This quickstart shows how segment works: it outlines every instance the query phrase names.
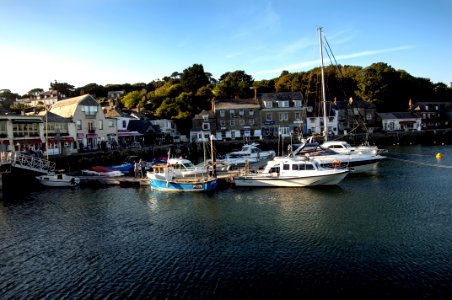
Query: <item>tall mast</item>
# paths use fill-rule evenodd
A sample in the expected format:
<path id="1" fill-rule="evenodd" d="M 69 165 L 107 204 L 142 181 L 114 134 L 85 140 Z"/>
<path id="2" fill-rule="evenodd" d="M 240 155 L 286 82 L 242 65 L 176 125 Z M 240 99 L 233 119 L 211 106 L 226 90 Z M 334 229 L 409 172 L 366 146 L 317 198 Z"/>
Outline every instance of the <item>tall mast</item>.
<path id="1" fill-rule="evenodd" d="M 324 75 L 323 56 L 323 52 L 322 31 L 322 27 L 318 27 L 319 42 L 320 48 L 320 59 L 321 73 L 322 93 L 323 110 L 324 116 L 323 114 L 324 128 L 323 132 L 324 140 L 325 141 L 327 141 L 328 131 L 327 121 L 328 121 L 327 115 L 326 104 L 326 95 L 325 82 Z"/>

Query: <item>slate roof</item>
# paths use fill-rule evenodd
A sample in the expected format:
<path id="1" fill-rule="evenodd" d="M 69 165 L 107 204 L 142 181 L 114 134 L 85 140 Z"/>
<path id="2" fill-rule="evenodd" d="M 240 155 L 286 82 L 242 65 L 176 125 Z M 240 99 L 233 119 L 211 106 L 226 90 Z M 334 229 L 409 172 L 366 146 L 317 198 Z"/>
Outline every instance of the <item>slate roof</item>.
<path id="1" fill-rule="evenodd" d="M 378 116 L 383 119 L 418 119 L 420 118 L 416 115 L 410 112 L 393 112 L 389 113 L 378 113 Z"/>
<path id="2" fill-rule="evenodd" d="M 51 111 L 53 113 L 57 114 L 66 118 L 72 118 L 75 112 L 78 105 L 83 104 L 83 105 L 98 106 L 99 104 L 91 95 L 87 94 L 82 96 L 81 96 L 58 101 L 56 103 L 52 104 Z"/>
<path id="3" fill-rule="evenodd" d="M 300 92 L 280 92 L 276 93 L 262 93 L 258 95 L 258 98 L 262 101 L 277 101 L 281 100 L 285 101 L 292 100 L 304 100 L 303 94 Z"/>

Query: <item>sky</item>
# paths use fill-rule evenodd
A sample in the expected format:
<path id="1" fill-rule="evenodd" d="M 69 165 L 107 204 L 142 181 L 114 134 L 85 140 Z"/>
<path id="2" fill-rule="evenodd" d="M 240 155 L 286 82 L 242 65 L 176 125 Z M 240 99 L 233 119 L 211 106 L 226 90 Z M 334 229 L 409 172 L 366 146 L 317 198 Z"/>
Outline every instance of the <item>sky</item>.
<path id="1" fill-rule="evenodd" d="M 49 89 L 51 81 L 64 82 L 78 88 L 91 83 L 102 84 L 147 83 L 184 70 L 198 63 L 217 80 L 225 73 L 240 70 L 258 80 L 277 78 L 285 70 L 291 72 L 307 71 L 320 65 L 319 43 L 317 28 L 321 27 L 336 62 L 324 53 L 324 63 L 367 67 L 374 63 L 383 62 L 398 70 L 404 70 L 413 76 L 430 79 L 434 83 L 450 84 L 452 79 L 452 0 L 360 0 L 308 0 L 88 0 L 0 0 L 0 88 L 22 95 L 35 88 Z"/>

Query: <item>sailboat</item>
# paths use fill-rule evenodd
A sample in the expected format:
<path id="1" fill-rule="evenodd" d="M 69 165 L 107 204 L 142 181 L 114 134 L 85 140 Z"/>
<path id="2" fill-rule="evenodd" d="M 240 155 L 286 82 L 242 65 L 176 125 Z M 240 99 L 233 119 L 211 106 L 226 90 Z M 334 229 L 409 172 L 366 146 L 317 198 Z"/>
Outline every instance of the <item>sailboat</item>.
<path id="1" fill-rule="evenodd" d="M 323 59 L 323 45 L 322 28 L 318 27 L 320 55 L 320 64 L 321 76 L 322 94 L 323 116 L 323 134 L 324 144 L 314 143 L 309 139 L 300 145 L 293 153 L 293 156 L 310 157 L 319 162 L 322 167 L 340 167 L 345 166 L 355 173 L 366 172 L 373 170 L 379 162 L 385 158 L 374 148 L 367 148 L 363 147 L 358 151 L 334 151 L 336 147 L 331 145 L 341 144 L 340 141 L 333 142 L 333 141 L 328 142 L 328 128 L 327 124 L 328 120 L 327 116 L 326 95 L 325 81 Z"/>

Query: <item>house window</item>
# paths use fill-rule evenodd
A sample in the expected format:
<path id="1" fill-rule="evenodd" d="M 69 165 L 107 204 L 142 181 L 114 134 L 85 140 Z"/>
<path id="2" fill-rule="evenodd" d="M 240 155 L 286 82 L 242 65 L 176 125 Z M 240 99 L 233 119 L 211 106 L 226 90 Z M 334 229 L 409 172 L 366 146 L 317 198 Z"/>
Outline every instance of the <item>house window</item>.
<path id="1" fill-rule="evenodd" d="M 205 130 L 210 130 L 210 123 L 203 123 L 202 125 L 202 129 Z"/>
<path id="2" fill-rule="evenodd" d="M 253 109 L 249 109 L 249 116 L 253 116 L 254 114 L 254 110 Z"/>
<path id="3" fill-rule="evenodd" d="M 112 120 L 108 120 L 108 126 L 109 128 L 113 128 L 114 126 L 114 121 Z"/>
<path id="4" fill-rule="evenodd" d="M 280 112 L 279 115 L 279 120 L 282 121 L 288 121 L 288 113 L 286 112 Z"/>
<path id="5" fill-rule="evenodd" d="M 266 113 L 266 121 L 271 121 L 272 119 L 272 113 Z"/>
<path id="6" fill-rule="evenodd" d="M 223 110 L 218 111 L 220 112 L 220 117 L 225 117 L 225 111 Z"/>
<path id="7" fill-rule="evenodd" d="M 235 126 L 235 121 L 236 120 L 232 119 L 230 121 L 230 126 Z"/>
<path id="8" fill-rule="evenodd" d="M 290 128 L 288 127 L 280 127 L 279 130 L 279 134 L 283 135 L 287 135 L 286 136 L 290 134 Z"/>
<path id="9" fill-rule="evenodd" d="M 103 120 L 98 120 L 98 128 L 99 130 L 103 130 Z"/>
<path id="10" fill-rule="evenodd" d="M 126 120 L 122 120 L 122 128 L 125 129 L 127 128 L 127 121 Z"/>
<path id="11" fill-rule="evenodd" d="M 208 121 L 208 115 L 202 115 L 202 117 L 204 121 Z"/>
<path id="12" fill-rule="evenodd" d="M 5 121 L 0 121 L 0 134 L 3 135 L 7 135 L 7 124 L 6 126 L 7 122 Z"/>
<path id="13" fill-rule="evenodd" d="M 273 106 L 273 102 L 271 101 L 264 101 L 264 104 L 265 108 L 272 108 Z"/>
<path id="14" fill-rule="evenodd" d="M 366 116 L 366 120 L 368 121 L 372 120 L 372 114 L 371 113 L 367 113 Z"/>
<path id="15" fill-rule="evenodd" d="M 81 120 L 77 120 L 76 123 L 76 129 L 78 130 L 82 130 L 82 121 Z"/>
<path id="16" fill-rule="evenodd" d="M 86 114 L 84 115 L 95 116 L 97 114 L 98 110 L 98 106 L 88 106 L 82 105 L 80 109 L 82 109 L 80 110 Z"/>
<path id="17" fill-rule="evenodd" d="M 233 110 L 228 111 L 230 112 L 230 117 L 234 117 L 235 115 L 235 111 Z"/>
<path id="18" fill-rule="evenodd" d="M 254 125 L 254 119 L 249 119 L 248 122 L 249 125 Z"/>
<path id="19" fill-rule="evenodd" d="M 283 108 L 285 108 L 289 107 L 289 101 L 278 101 L 278 107 Z"/>
<path id="20" fill-rule="evenodd" d="M 300 100 L 293 100 L 294 106 L 295 107 L 302 107 L 302 101 Z"/>
<path id="21" fill-rule="evenodd" d="M 298 121 L 301 120 L 301 113 L 299 112 L 295 112 L 295 114 L 294 119 Z"/>
<path id="22" fill-rule="evenodd" d="M 220 120 L 220 125 L 221 127 L 225 127 L 226 125 L 226 121 L 224 120 Z"/>
<path id="23" fill-rule="evenodd" d="M 239 121 L 239 125 L 243 126 L 244 124 L 245 126 L 245 120 L 244 119 L 240 119 Z"/>
<path id="24" fill-rule="evenodd" d="M 242 116 L 243 118 L 244 114 L 244 110 L 242 109 L 240 110 L 239 111 L 239 116 Z"/>

